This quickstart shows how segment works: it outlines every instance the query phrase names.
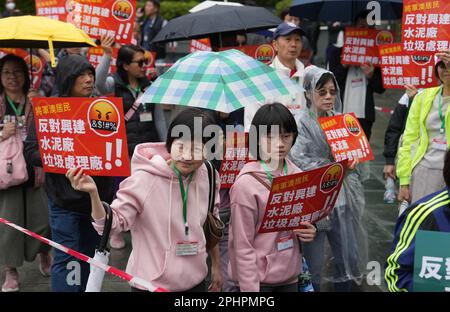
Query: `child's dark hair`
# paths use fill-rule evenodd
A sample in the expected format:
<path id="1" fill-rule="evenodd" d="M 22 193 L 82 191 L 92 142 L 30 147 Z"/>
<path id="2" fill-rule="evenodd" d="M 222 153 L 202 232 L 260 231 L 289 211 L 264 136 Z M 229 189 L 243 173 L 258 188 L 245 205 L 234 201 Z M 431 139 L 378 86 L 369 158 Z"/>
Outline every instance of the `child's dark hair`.
<path id="1" fill-rule="evenodd" d="M 298 130 L 296 122 L 294 117 L 287 107 L 277 102 L 272 103 L 263 105 L 255 114 L 251 123 L 250 136 L 252 137 L 256 137 L 258 143 L 256 149 L 256 156 L 257 160 L 260 160 L 259 143 L 261 139 L 261 135 L 266 133 L 261 133 L 261 126 L 267 126 L 267 134 L 271 134 L 273 126 L 278 126 L 280 133 L 293 133 L 294 136 L 292 145 L 294 145 L 298 134 Z M 251 154 L 255 154 L 253 150 Z"/>
<path id="2" fill-rule="evenodd" d="M 212 138 L 204 136 L 204 132 L 205 128 L 211 125 L 215 124 L 214 120 L 207 114 L 200 109 L 196 108 L 189 107 L 178 114 L 173 120 L 169 126 L 167 134 L 166 147 L 167 151 L 170 153 L 173 142 L 177 139 L 184 138 L 186 137 L 182 137 L 185 132 L 174 131 L 174 128 L 178 126 L 186 126 L 189 130 L 190 140 L 193 141 L 197 136 L 202 139 L 203 144 L 207 144 L 205 143 Z M 201 129 L 195 129 L 194 127 L 196 118 L 201 118 Z M 196 136 L 193 130 L 201 130 L 201 134 Z"/>

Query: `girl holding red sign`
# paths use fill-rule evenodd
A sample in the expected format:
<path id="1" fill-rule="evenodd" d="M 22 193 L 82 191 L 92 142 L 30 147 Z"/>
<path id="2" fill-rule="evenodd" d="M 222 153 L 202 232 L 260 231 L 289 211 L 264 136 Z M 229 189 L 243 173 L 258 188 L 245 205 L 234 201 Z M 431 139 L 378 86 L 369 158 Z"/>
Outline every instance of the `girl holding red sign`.
<path id="1" fill-rule="evenodd" d="M 304 229 L 266 233 L 259 233 L 258 230 L 261 226 L 273 179 L 282 175 L 290 175 L 301 171 L 291 161 L 286 158 L 298 134 L 294 117 L 284 105 L 278 103 L 263 105 L 256 113 L 252 121 L 250 136 L 256 135 L 259 149 L 255 155 L 258 161 L 247 163 L 240 172 L 230 191 L 231 221 L 230 225 L 229 252 L 230 263 L 229 270 L 230 276 L 239 287 L 240 291 L 249 292 L 298 292 L 298 276 L 301 270 L 301 254 L 299 241 L 308 242 L 314 239 L 316 232 L 315 226 L 307 222 L 301 224 Z"/>
<path id="2" fill-rule="evenodd" d="M 203 227 L 208 213 L 210 192 L 215 191 L 215 216 L 219 212 L 219 182 L 214 190 L 210 188 L 208 172 L 204 160 L 203 148 L 209 138 L 205 136 L 196 136 L 194 132 L 194 119 L 201 118 L 201 133 L 214 122 L 199 109 L 189 108 L 175 118 L 169 128 L 169 136 L 166 143 L 145 143 L 137 146 L 132 159 L 132 174 L 121 183 L 115 199 L 112 203 L 113 219 L 111 233 L 131 232 L 133 248 L 127 266 L 127 273 L 142 278 L 170 291 L 206 291 L 207 261 L 206 240 Z M 91 199 L 93 224 L 98 233 L 104 232 L 105 212 L 94 179 L 83 174 L 83 170 L 71 169 L 66 175 L 75 190 L 89 193 Z M 209 291 L 220 291 L 222 282 L 220 271 L 219 250 L 218 245 L 211 249 L 212 269 L 212 281 Z M 132 291 L 144 291 L 138 288 L 132 286 Z"/>
<path id="3" fill-rule="evenodd" d="M 135 104 L 136 100 L 145 90 L 150 84 L 145 75 L 148 60 L 145 56 L 145 49 L 134 45 L 124 45 L 119 49 L 116 63 L 117 71 L 108 75 L 112 58 L 112 47 L 114 43 L 114 37 L 101 36 L 101 44 L 104 52 L 99 65 L 96 71 L 96 86 L 98 91 L 103 95 L 112 94 L 116 97 L 122 98 L 125 115 L 125 123 L 129 156 L 132 157 L 136 146 L 139 144 L 149 142 L 160 142 L 165 140 L 166 134 L 166 125 L 163 111 L 161 105 L 154 105 L 150 103 Z M 125 247 L 125 242 L 121 234 L 111 235 L 110 244 L 112 248 L 119 249 Z"/>
<path id="4" fill-rule="evenodd" d="M 305 257 L 312 275 L 312 282 L 315 291 L 320 291 L 321 275 L 324 262 L 324 250 L 325 238 L 328 238 L 333 254 L 335 262 L 335 272 L 333 280 L 336 291 L 351 291 L 351 280 L 360 278 L 362 271 L 359 264 L 364 262 L 367 245 L 366 234 L 361 222 L 362 211 L 365 204 L 363 187 L 361 181 L 359 171 L 355 169 L 359 161 L 355 160 L 350 166 L 334 208 L 331 216 L 317 222 L 318 231 L 316 239 L 312 242 L 302 244 Z M 323 131 L 317 119 L 321 117 L 334 116 L 334 107 L 341 107 L 338 84 L 335 77 L 331 72 L 315 66 L 311 66 L 306 69 L 304 82 L 305 94 L 307 102 L 307 109 L 301 112 L 296 118 L 299 134 L 298 138 L 291 151 L 290 158 L 300 169 L 305 171 L 315 169 L 335 161 Z"/>

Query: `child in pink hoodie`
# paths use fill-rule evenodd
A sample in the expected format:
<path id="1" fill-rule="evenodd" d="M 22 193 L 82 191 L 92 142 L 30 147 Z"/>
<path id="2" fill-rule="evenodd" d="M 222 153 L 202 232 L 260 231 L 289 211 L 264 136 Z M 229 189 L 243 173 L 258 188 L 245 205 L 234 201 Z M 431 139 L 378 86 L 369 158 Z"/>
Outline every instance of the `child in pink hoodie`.
<path id="1" fill-rule="evenodd" d="M 286 158 L 298 134 L 297 127 L 294 117 L 284 105 L 278 103 L 263 105 L 256 113 L 251 123 L 250 138 L 252 133 L 256 135 L 259 149 L 255 154 L 258 161 L 248 163 L 244 166 L 230 190 L 231 214 L 229 249 L 230 264 L 229 269 L 230 276 L 238 285 L 241 291 L 250 292 L 298 292 L 297 282 L 301 267 L 301 254 L 299 244 L 299 240 L 306 242 L 313 241 L 316 231 L 315 226 L 309 223 L 303 223 L 304 228 L 299 230 L 258 234 L 264 214 L 273 178 L 297 173 L 301 171 L 291 161 Z"/>
<path id="2" fill-rule="evenodd" d="M 132 159 L 132 174 L 121 183 L 116 198 L 111 205 L 113 213 L 112 233 L 131 231 L 133 249 L 130 255 L 126 271 L 131 275 L 141 278 L 170 291 L 206 291 L 205 279 L 208 269 L 206 261 L 207 257 L 203 227 L 208 212 L 209 182 L 207 170 L 204 164 L 203 147 L 207 140 L 202 135 L 200 143 L 194 140 L 194 118 L 202 118 L 202 134 L 205 127 L 214 122 L 199 109 L 189 108 L 174 119 L 168 130 L 168 138 L 166 143 L 145 143 L 137 146 Z M 75 189 L 90 193 L 94 226 L 100 234 L 103 230 L 105 213 L 94 182 L 91 177 L 84 175 L 82 170 L 70 169 L 66 174 Z M 213 265 L 211 291 L 220 291 L 221 284 L 220 266 L 218 244 L 211 252 Z M 190 128 L 190 136 L 184 136 L 173 128 L 178 126 Z M 214 191 L 216 192 L 215 212 L 218 216 L 219 196 L 219 183 Z M 131 285 L 133 290 L 138 291 L 138 285 Z"/>

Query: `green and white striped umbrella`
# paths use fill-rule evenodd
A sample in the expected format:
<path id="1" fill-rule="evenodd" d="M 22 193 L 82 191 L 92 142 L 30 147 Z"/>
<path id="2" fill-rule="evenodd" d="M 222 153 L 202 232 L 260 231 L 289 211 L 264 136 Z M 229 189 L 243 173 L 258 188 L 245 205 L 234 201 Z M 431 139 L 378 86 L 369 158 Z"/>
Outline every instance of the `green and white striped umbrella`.
<path id="1" fill-rule="evenodd" d="M 274 69 L 254 59 L 239 51 L 233 49 L 220 52 L 196 52 L 185 57 L 176 62 L 169 70 L 158 78 L 146 91 L 138 102 L 143 103 L 150 103 L 169 104 L 198 107 L 229 113 L 245 106 L 264 102 L 268 99 L 273 99 L 290 94 L 294 95 L 302 91 L 301 87 L 283 75 L 278 74 Z"/>

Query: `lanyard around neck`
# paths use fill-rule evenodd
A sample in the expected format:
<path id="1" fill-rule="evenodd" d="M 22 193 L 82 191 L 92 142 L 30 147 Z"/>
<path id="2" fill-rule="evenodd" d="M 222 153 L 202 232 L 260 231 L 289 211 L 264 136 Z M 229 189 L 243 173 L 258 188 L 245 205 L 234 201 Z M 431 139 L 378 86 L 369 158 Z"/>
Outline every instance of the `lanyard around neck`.
<path id="1" fill-rule="evenodd" d="M 439 102 L 438 109 L 439 117 L 441 121 L 440 132 L 441 134 L 445 133 L 445 116 L 443 112 L 442 101 L 443 88 L 442 88 L 440 93 L 439 94 Z"/>
<path id="2" fill-rule="evenodd" d="M 22 113 L 24 106 L 25 105 L 19 104 L 19 106 L 17 109 L 14 103 L 11 98 L 10 99 L 8 95 L 6 95 L 6 99 L 10 106 L 13 110 L 16 116 L 19 117 Z"/>
<path id="3" fill-rule="evenodd" d="M 190 182 L 192 181 L 193 173 L 190 174 L 186 189 L 187 190 L 185 190 L 181 172 L 176 167 L 173 162 L 171 166 L 171 167 L 174 172 L 177 176 L 179 180 L 180 190 L 182 198 L 183 206 L 183 216 L 185 228 L 185 235 L 187 236 L 189 233 L 189 228 L 187 220 L 187 208 L 188 194 Z"/>
<path id="4" fill-rule="evenodd" d="M 273 181 L 273 177 L 266 163 L 262 161 L 259 162 L 262 164 L 264 170 L 265 170 L 267 177 L 269 180 L 269 181 L 271 185 Z M 288 171 L 287 164 L 285 160 L 284 163 L 284 167 L 283 165 L 284 175 L 287 175 Z"/>
<path id="5" fill-rule="evenodd" d="M 130 83 L 128 86 L 127 86 L 129 90 L 136 93 L 136 95 L 140 95 L 139 94 L 141 91 L 141 87 L 139 86 L 138 85 L 135 89 L 131 87 Z"/>

